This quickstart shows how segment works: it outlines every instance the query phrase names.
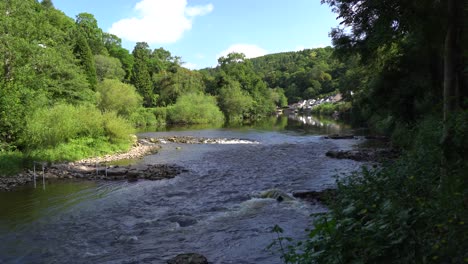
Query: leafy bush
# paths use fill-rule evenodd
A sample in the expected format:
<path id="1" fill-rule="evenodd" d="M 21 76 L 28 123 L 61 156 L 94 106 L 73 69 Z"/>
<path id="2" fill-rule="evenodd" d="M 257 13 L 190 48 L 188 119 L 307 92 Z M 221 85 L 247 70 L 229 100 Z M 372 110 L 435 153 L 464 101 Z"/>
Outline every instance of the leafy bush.
<path id="1" fill-rule="evenodd" d="M 113 148 L 120 149 L 128 148 L 131 143 L 130 136 L 133 132 L 133 128 L 127 120 L 119 116 L 114 112 L 110 112 L 102 113 L 92 105 L 86 105 L 74 106 L 66 104 L 59 104 L 51 108 L 45 108 L 39 109 L 26 119 L 26 129 L 22 132 L 21 142 L 24 149 L 27 150 L 29 156 L 35 159 L 40 159 L 52 161 L 59 160 L 71 160 L 88 156 L 94 155 L 100 148 L 99 144 L 106 147 L 104 148 L 112 153 Z"/>
<path id="2" fill-rule="evenodd" d="M 439 120 L 430 117 L 422 122 L 415 130 L 412 149 L 395 162 L 373 170 L 364 169 L 360 172 L 339 180 L 336 202 L 331 205 L 330 212 L 314 220 L 314 230 L 309 231 L 308 239 L 294 244 L 284 245 L 284 238 L 276 243 L 282 242 L 284 260 L 288 263 L 462 263 L 468 261 L 466 227 L 467 219 L 466 209 L 467 185 L 466 181 L 467 161 L 458 160 L 444 169 L 452 180 L 449 193 L 441 187 L 441 182 L 443 167 L 441 163 L 442 150 L 438 143 L 441 136 L 441 128 Z M 275 228 L 276 232 L 281 233 L 281 229 Z"/>
<path id="3" fill-rule="evenodd" d="M 119 144 L 120 143 L 128 143 L 131 138 L 131 134 L 133 134 L 134 130 L 130 123 L 125 119 L 117 116 L 115 112 L 107 112 L 103 114 L 103 122 L 105 134 L 109 139 L 113 143 Z"/>
<path id="4" fill-rule="evenodd" d="M 7 151 L 9 152 L 0 151 L 0 176 L 13 174 L 17 173 L 22 170 L 23 162 L 23 157 L 24 157 L 22 153 L 18 151 Z"/>
<path id="5" fill-rule="evenodd" d="M 142 100 L 141 96 L 136 92 L 135 88 L 131 85 L 123 83 L 118 80 L 105 79 L 105 80 L 99 83 L 97 87 L 97 90 L 99 94 L 99 101 L 98 106 L 100 110 L 105 112 L 114 111 L 120 116 L 129 117 L 137 108 L 141 106 Z"/>
<path id="6" fill-rule="evenodd" d="M 251 96 L 247 92 L 242 90 L 238 82 L 230 82 L 224 87 L 220 90 L 219 94 L 219 98 L 220 106 L 227 119 L 231 122 L 234 121 L 240 121 L 250 112 L 254 102 Z"/>
<path id="7" fill-rule="evenodd" d="M 69 161 L 78 160 L 92 156 L 97 156 L 122 151 L 128 150 L 130 144 L 123 142 L 119 144 L 111 143 L 106 137 L 92 138 L 87 137 L 83 138 L 73 139 L 66 143 L 61 143 L 55 147 L 32 150 L 29 154 L 29 159 L 53 162 L 60 161 Z"/>
<path id="8" fill-rule="evenodd" d="M 166 121 L 166 115 L 167 117 L 166 109 L 165 107 L 151 108 L 145 108 L 141 107 L 136 111 L 134 111 L 131 115 L 129 119 L 135 126 L 140 127 L 153 126 L 157 126 L 157 127 L 165 125 Z"/>
<path id="9" fill-rule="evenodd" d="M 21 138 L 22 144 L 28 148 L 33 148 L 55 146 L 70 139 L 77 137 L 80 133 L 80 125 L 77 118 L 78 118 L 80 114 L 74 106 L 66 104 L 58 104 L 50 109 L 46 108 L 38 109 L 31 115 L 26 118 L 26 126 Z"/>
<path id="10" fill-rule="evenodd" d="M 172 105 L 167 108 L 167 117 L 168 121 L 172 123 L 189 124 L 201 124 L 220 123 L 224 122 L 224 118 L 223 114 L 220 110 L 216 103 L 216 99 L 212 96 L 201 94 L 190 94 L 186 95 L 183 95 L 178 98 L 176 104 Z"/>

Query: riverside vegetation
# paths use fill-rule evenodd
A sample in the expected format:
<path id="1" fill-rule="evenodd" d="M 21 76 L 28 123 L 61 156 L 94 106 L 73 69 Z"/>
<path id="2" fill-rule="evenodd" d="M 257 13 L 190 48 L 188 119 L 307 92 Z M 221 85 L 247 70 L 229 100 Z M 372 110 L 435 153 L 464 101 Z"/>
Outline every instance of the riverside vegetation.
<path id="1" fill-rule="evenodd" d="M 393 145 L 404 153 L 395 161 L 372 168 L 366 168 L 345 177 L 338 177 L 336 195 L 328 201 L 329 212 L 313 216 L 314 224 L 307 232 L 307 239 L 296 241 L 282 235 L 286 227 L 276 226 L 273 230 L 279 236 L 270 246 L 281 251 L 284 263 L 468 263 L 468 234 L 467 230 L 468 194 L 467 182 L 468 162 L 468 109 L 467 83 L 468 67 L 468 37 L 466 33 L 468 26 L 466 1 L 453 0 L 445 1 L 405 1 L 395 0 L 382 2 L 349 0 L 321 0 L 330 5 L 342 20 L 343 27 L 334 28 L 331 33 L 335 49 L 335 55 L 352 67 L 342 72 L 342 95 L 351 96 L 351 117 L 355 122 L 364 123 L 381 133 L 391 135 Z"/>
<path id="2" fill-rule="evenodd" d="M 1 19 L 0 62 L 2 73 L 0 84 L 0 174 L 14 173 L 36 160 L 53 162 L 79 159 L 129 149 L 132 143 L 130 135 L 136 127 L 146 126 L 155 127 L 167 124 L 246 123 L 274 114 L 276 107 L 282 107 L 295 100 L 337 91 L 340 77 L 337 73 L 345 66 L 332 56 L 332 47 L 269 55 L 254 59 L 246 59 L 243 54 L 233 53 L 219 59 L 218 67 L 195 71 L 184 68 L 181 58 L 162 48 L 151 50 L 146 42 L 138 42 L 131 52 L 123 48 L 119 37 L 103 32 L 93 14 L 79 13 L 74 20 L 55 8 L 50 0 L 13 0 L 0 2 Z"/>
<path id="3" fill-rule="evenodd" d="M 130 136 L 136 126 L 159 126 L 169 123 L 192 124 L 214 122 L 242 123 L 262 118 L 290 103 L 339 91 L 347 102 L 337 106 L 324 105 L 316 112 L 329 113 L 337 109 L 348 112 L 355 123 L 391 136 L 393 145 L 403 152 L 400 159 L 373 169 L 367 169 L 339 179 L 335 198 L 329 205 L 331 211 L 315 218 L 305 241 L 293 241 L 280 235 L 272 246 L 280 246 L 286 263 L 468 263 L 466 226 L 468 203 L 467 182 L 468 109 L 467 81 L 468 65 L 466 4 L 460 0 L 436 1 L 429 0 L 415 1 L 392 0 L 383 2 L 348 0 L 322 0 L 333 8 L 351 31 L 339 27 L 331 31 L 334 46 L 268 55 L 248 60 L 243 54 L 235 53 L 219 58 L 217 67 L 195 71 L 184 68 L 181 58 L 162 48 L 151 50 L 146 42 L 137 43 L 132 52 L 123 48 L 117 36 L 103 32 L 92 14 L 82 12 L 74 20 L 55 8 L 51 0 L 11 0 L 0 2 L 0 51 L 0 174 L 14 173 L 36 160 L 55 161 L 74 160 L 128 149 L 133 144 Z M 274 231 L 282 233 L 281 226 Z"/>

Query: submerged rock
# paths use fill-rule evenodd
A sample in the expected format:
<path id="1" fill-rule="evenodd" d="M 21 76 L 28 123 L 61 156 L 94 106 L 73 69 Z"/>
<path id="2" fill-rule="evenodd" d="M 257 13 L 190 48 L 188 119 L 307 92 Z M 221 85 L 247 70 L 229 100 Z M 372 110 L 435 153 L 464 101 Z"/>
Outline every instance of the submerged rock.
<path id="1" fill-rule="evenodd" d="M 285 192 L 278 189 L 272 189 L 263 192 L 258 195 L 258 198 L 268 198 L 277 200 L 278 202 L 289 201 L 293 200 L 295 199 Z"/>
<path id="2" fill-rule="evenodd" d="M 167 264 L 208 264 L 208 262 L 207 258 L 202 255 L 195 253 L 188 253 L 184 254 L 180 254 L 173 258 L 167 261 Z"/>
<path id="3" fill-rule="evenodd" d="M 203 137 L 183 136 L 170 136 L 172 137 L 154 138 L 150 138 L 146 140 L 153 142 L 157 142 L 163 144 L 167 144 L 168 142 L 172 143 L 183 144 L 259 144 L 259 142 L 245 139 L 231 138 L 232 139 L 224 138 L 207 138 Z M 179 148 L 181 147 L 176 147 Z"/>

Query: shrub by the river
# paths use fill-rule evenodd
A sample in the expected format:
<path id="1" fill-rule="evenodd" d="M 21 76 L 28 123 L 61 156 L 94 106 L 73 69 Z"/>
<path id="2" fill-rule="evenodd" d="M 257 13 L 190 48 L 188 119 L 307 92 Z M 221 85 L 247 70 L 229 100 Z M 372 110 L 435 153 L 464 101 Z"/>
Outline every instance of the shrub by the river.
<path id="1" fill-rule="evenodd" d="M 444 169 L 441 163 L 442 150 L 438 142 L 441 137 L 441 123 L 436 119 L 428 119 L 420 124 L 413 132 L 413 147 L 397 161 L 377 169 L 364 169 L 359 173 L 338 180 L 337 196 L 328 213 L 315 217 L 313 230 L 308 231 L 308 240 L 287 244 L 288 239 L 281 236 L 282 228 L 276 227 L 274 231 L 281 234 L 274 244 L 281 245 L 284 262 L 289 263 L 468 263 L 467 208 L 467 191 L 466 172 L 468 168 L 466 159 L 456 159 Z M 461 124 L 465 128 L 458 129 L 454 138 L 461 139 L 453 150 L 463 157 L 463 145 L 467 143 L 466 124 Z M 441 186 L 441 176 L 444 170 L 451 180 L 450 185 Z"/>
<path id="2" fill-rule="evenodd" d="M 21 137 L 21 146 L 26 152 L 28 157 L 41 160 L 56 161 L 79 159 L 97 154 L 127 149 L 130 147 L 133 128 L 127 120 L 118 116 L 115 112 L 111 112 L 101 113 L 98 109 L 91 105 L 87 105 L 75 106 L 67 104 L 59 104 L 49 108 L 45 108 L 39 109 L 26 118 L 26 125 Z"/>
<path id="3" fill-rule="evenodd" d="M 136 127 L 149 127 L 151 126 L 156 127 L 160 127 L 165 125 L 166 123 L 167 112 L 165 107 L 147 108 L 140 107 L 137 111 L 133 112 L 129 119 Z"/>
<path id="4" fill-rule="evenodd" d="M 20 171 L 23 165 L 23 153 L 22 153 L 18 151 L 0 151 L 0 176 L 13 174 L 16 173 Z"/>
<path id="5" fill-rule="evenodd" d="M 198 93 L 200 94 L 189 94 L 180 96 L 177 100 L 176 104 L 167 107 L 167 118 L 170 123 L 181 124 L 213 124 L 220 123 L 224 122 L 224 116 L 218 106 L 215 97 Z"/>

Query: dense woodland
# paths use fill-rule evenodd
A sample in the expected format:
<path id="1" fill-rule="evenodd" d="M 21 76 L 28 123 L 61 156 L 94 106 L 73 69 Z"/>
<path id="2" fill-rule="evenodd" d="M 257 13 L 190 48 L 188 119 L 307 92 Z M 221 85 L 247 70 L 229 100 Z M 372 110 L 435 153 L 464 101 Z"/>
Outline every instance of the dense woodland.
<path id="1" fill-rule="evenodd" d="M 467 3 L 460 0 L 437 1 L 427 0 L 415 1 L 321 0 L 336 12 L 343 24 L 330 32 L 334 46 L 268 55 L 248 60 L 243 54 L 235 53 L 219 58 L 217 67 L 200 70 L 190 70 L 183 67 L 182 59 L 162 48 L 152 49 L 144 42 L 137 43 L 132 51 L 126 50 L 117 36 L 103 32 L 93 14 L 81 13 L 74 19 L 55 9 L 51 0 L 7 0 L 0 3 L 0 50 L 0 164 L 3 171 L 16 169 L 29 160 L 71 160 L 98 154 L 127 149 L 131 143 L 130 136 L 136 126 L 154 126 L 172 123 L 246 122 L 262 118 L 274 113 L 275 109 L 300 100 L 341 92 L 352 107 L 348 110 L 354 122 L 391 137 L 393 147 L 403 151 L 400 159 L 375 170 L 365 170 L 338 182 L 338 193 L 327 214 L 317 218 L 308 240 L 286 245 L 285 237 L 275 241 L 283 251 L 284 261 L 293 263 L 467 263 L 467 198 L 468 94 L 467 84 L 468 76 Z"/>
<path id="2" fill-rule="evenodd" d="M 273 230 L 279 235 L 273 246 L 277 246 L 283 253 L 283 260 L 288 263 L 467 263 L 468 234 L 466 226 L 468 218 L 468 149 L 468 33 L 468 2 L 459 0 L 437 1 L 428 0 L 418 1 L 396 0 L 387 1 L 355 0 L 322 0 L 322 4 L 328 4 L 342 21 L 340 26 L 330 31 L 334 46 L 333 55 L 347 68 L 338 68 L 338 87 L 352 103 L 351 115 L 354 120 L 391 136 L 391 145 L 401 150 L 401 157 L 378 168 L 364 170 L 339 179 L 336 196 L 329 200 L 330 212 L 314 218 L 314 224 L 308 232 L 308 239 L 296 242 L 281 236 L 283 229 L 277 226 Z"/>
<path id="3" fill-rule="evenodd" d="M 129 135 L 134 127 L 149 126 L 161 126 L 167 123 L 193 124 L 198 123 L 236 123 L 249 122 L 269 116 L 279 107 L 283 107 L 290 103 L 337 91 L 339 87 L 339 73 L 345 66 L 332 56 L 332 47 L 269 55 L 254 59 L 246 59 L 242 53 L 233 53 L 219 59 L 217 67 L 197 71 L 184 68 L 181 58 L 162 48 L 152 49 L 144 42 L 137 43 L 132 51 L 126 50 L 117 36 L 103 32 L 93 14 L 81 13 L 73 19 L 53 7 L 52 1 L 11 0 L 0 3 L 0 11 L 6 15 L 1 17 L 1 59 L 2 77 L 0 81 L 0 150 L 4 153 L 22 153 L 31 158 L 50 160 L 74 159 L 98 153 L 90 153 L 91 149 L 96 149 L 100 153 L 124 149 L 129 146 Z"/>

